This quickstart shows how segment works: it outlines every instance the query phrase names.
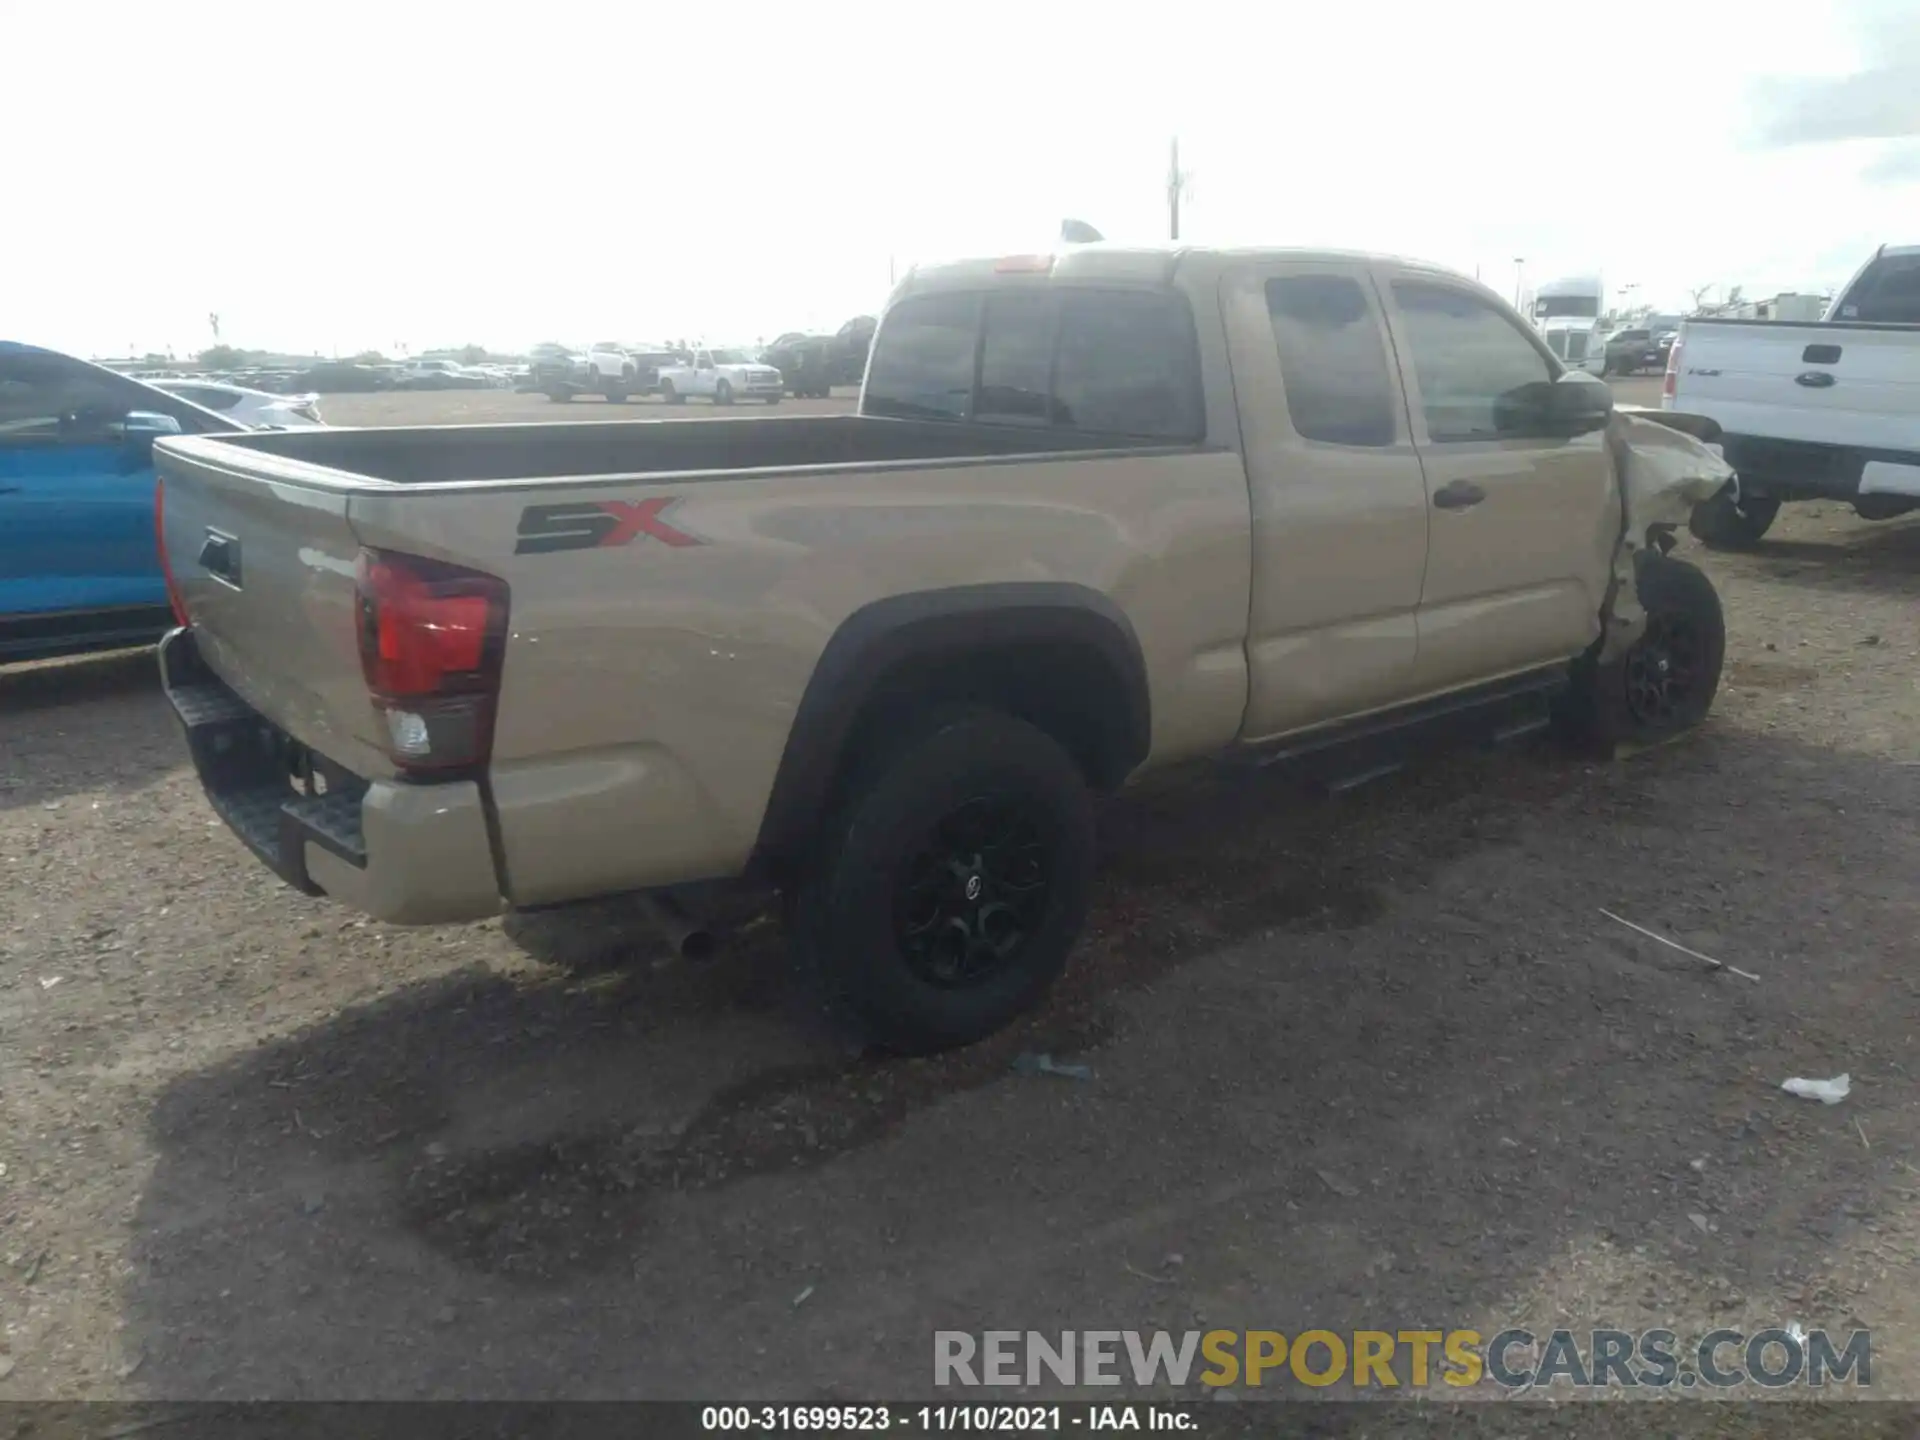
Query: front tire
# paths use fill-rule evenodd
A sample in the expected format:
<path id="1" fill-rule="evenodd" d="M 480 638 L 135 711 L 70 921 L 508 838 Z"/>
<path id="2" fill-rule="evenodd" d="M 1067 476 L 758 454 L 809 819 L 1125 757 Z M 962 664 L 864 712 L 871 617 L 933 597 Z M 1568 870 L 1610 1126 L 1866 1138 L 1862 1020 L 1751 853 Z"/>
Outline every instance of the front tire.
<path id="1" fill-rule="evenodd" d="M 1689 531 L 1703 544 L 1710 548 L 1722 550 L 1738 550 L 1752 548 L 1766 534 L 1777 517 L 1781 503 L 1778 499 L 1751 497 L 1737 499 L 1729 492 L 1724 491 L 1694 507 L 1689 518 Z"/>
<path id="2" fill-rule="evenodd" d="M 1038 1002 L 1062 971 L 1087 913 L 1095 856 L 1093 800 L 1077 764 L 1054 739 L 1032 725 L 998 712 L 967 709 L 924 718 L 857 775 L 830 819 L 792 899 L 794 949 L 835 1008 L 850 1016 L 869 1042 L 900 1053 L 925 1053 L 980 1041 Z"/>
<path id="3" fill-rule="evenodd" d="M 1708 714 L 1717 692 L 1725 656 L 1725 623 L 1720 599 L 1710 579 L 1695 565 L 1669 557 L 1648 556 L 1638 566 L 1635 589 L 1648 618 L 1641 638 L 1623 655 L 1603 665 L 1589 656 L 1576 664 L 1571 688 L 1559 717 L 1568 732 L 1608 750 L 1618 743 L 1651 744 L 1694 728 Z"/>

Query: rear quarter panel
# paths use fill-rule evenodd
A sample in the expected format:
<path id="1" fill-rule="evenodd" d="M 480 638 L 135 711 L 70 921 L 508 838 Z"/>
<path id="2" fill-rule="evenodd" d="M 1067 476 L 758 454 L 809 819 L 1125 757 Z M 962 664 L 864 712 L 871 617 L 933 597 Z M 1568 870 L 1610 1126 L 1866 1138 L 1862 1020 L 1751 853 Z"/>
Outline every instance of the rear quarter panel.
<path id="1" fill-rule="evenodd" d="M 899 594 L 1002 582 L 1069 581 L 1105 593 L 1131 618 L 1145 659 L 1152 705 L 1152 760 L 1203 752 L 1233 739 L 1246 701 L 1244 637 L 1250 577 L 1248 493 L 1237 454 L 1187 451 L 751 475 L 726 480 L 470 486 L 437 495 L 431 485 L 353 497 L 350 520 L 361 541 L 480 566 L 510 583 L 510 631 L 491 775 L 512 899 L 522 905 L 737 873 L 749 859 L 800 700 L 819 657 L 839 625 L 863 604 Z M 624 544 L 517 555 L 515 538 L 529 505 L 659 502 L 643 528 Z"/>

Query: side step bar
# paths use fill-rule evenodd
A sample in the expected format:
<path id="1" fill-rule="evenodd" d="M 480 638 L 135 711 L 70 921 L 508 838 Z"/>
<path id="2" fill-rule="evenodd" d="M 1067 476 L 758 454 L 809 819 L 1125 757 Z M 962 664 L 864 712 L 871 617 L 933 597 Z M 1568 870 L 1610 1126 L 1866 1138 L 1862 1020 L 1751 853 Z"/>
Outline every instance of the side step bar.
<path id="1" fill-rule="evenodd" d="M 1539 733 L 1551 726 L 1553 703 L 1567 691 L 1571 679 L 1565 667 L 1558 666 L 1402 707 L 1241 750 L 1235 762 L 1261 769 L 1276 768 L 1341 793 L 1399 771 L 1420 754 L 1481 744 L 1504 745 Z"/>

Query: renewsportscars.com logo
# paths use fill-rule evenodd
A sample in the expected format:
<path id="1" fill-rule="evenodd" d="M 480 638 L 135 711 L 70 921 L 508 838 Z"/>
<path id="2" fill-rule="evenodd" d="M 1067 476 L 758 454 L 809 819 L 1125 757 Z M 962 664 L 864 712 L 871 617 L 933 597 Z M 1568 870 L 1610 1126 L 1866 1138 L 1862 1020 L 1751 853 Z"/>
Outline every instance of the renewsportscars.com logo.
<path id="1" fill-rule="evenodd" d="M 1488 1338 L 1476 1330 L 1236 1331 L 935 1331 L 934 1376 L 936 1386 L 1171 1386 L 1282 1386 L 1422 1389 L 1435 1383 L 1463 1390 L 1489 1381 L 1512 1392 L 1563 1383 L 1578 1388 L 1728 1389 L 1750 1385 L 1766 1388 L 1873 1384 L 1871 1331 L 1854 1329 L 1839 1340 L 1823 1330 L 1803 1331 L 1797 1325 L 1746 1332 L 1721 1328 L 1687 1340 L 1670 1329 L 1535 1332 L 1511 1327 Z"/>

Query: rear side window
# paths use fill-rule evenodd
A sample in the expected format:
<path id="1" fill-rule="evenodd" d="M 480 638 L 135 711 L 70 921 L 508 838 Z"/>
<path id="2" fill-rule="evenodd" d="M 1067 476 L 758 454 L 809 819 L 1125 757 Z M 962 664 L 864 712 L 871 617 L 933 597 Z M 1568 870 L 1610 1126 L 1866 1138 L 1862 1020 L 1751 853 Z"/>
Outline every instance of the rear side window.
<path id="1" fill-rule="evenodd" d="M 1064 427 L 1093 432 L 1173 441 L 1200 439 L 1205 430 L 1195 335 L 1182 297 L 1162 292 L 1037 287 L 1032 289 L 917 297 L 903 301 L 886 316 L 870 361 L 861 409 L 866 414 Z"/>
<path id="2" fill-rule="evenodd" d="M 1171 440 L 1195 440 L 1205 433 L 1195 342 L 1190 313 L 1181 298 L 1165 293 L 1067 292 L 1063 296 L 1053 392 L 1059 422 L 1077 429 Z"/>
<path id="3" fill-rule="evenodd" d="M 1391 373 L 1379 325 L 1360 282 L 1349 276 L 1295 276 L 1269 279 L 1266 293 L 1293 428 L 1304 439 L 1347 446 L 1380 447 L 1396 443 L 1398 388 Z"/>
<path id="4" fill-rule="evenodd" d="M 1842 298 L 1835 318 L 1870 323 L 1920 324 L 1920 255 L 1884 256 L 1870 265 L 1859 281 Z"/>

